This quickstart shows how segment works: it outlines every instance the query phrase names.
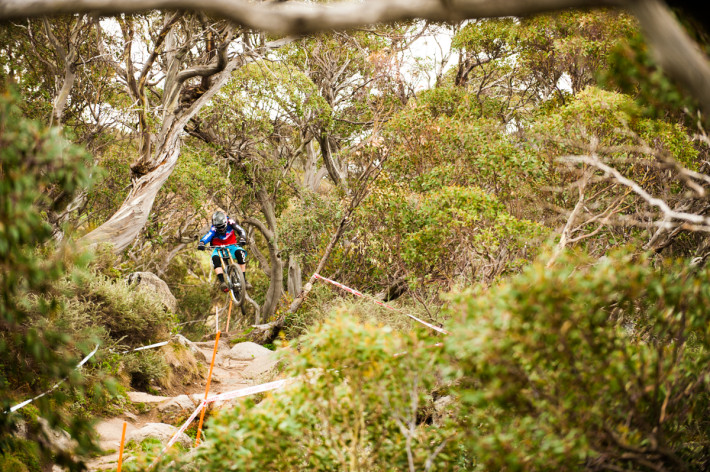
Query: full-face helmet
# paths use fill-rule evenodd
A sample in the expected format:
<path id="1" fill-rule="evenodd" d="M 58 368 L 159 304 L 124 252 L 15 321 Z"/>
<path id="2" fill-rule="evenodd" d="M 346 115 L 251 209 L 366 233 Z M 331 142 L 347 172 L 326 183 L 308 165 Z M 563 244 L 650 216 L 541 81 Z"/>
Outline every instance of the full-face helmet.
<path id="1" fill-rule="evenodd" d="M 218 234 L 222 235 L 226 233 L 227 226 L 228 224 L 226 215 L 222 211 L 218 211 L 213 214 L 212 219 L 212 224 L 215 228 Z"/>

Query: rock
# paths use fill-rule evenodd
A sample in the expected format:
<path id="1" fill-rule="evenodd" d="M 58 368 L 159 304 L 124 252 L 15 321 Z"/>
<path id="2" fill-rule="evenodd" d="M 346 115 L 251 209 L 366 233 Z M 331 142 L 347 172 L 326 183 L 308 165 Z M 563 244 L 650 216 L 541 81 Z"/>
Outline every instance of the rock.
<path id="1" fill-rule="evenodd" d="M 202 362 L 207 362 L 206 357 L 200 348 L 193 342 L 181 335 L 177 333 L 171 340 L 171 341 L 186 347 L 192 352 L 196 359 Z"/>
<path id="2" fill-rule="evenodd" d="M 259 383 L 267 382 L 273 380 L 277 373 L 278 358 L 274 352 L 270 351 L 270 355 L 263 355 L 255 358 L 241 373 L 244 378 L 253 380 Z"/>
<path id="3" fill-rule="evenodd" d="M 197 394 L 192 396 L 184 395 L 180 395 L 164 402 L 158 405 L 158 410 L 161 414 L 163 420 L 172 420 L 181 415 L 192 413 L 199 404 L 203 397 Z"/>
<path id="4" fill-rule="evenodd" d="M 261 357 L 273 355 L 274 352 L 258 344 L 251 342 L 243 342 L 235 345 L 230 350 L 225 356 L 231 359 L 241 361 L 249 361 Z"/>
<path id="5" fill-rule="evenodd" d="M 450 412 L 450 408 L 454 401 L 453 397 L 450 395 L 446 395 L 435 400 L 433 405 L 434 407 L 433 424 L 437 426 L 441 425 L 446 417 L 451 414 Z"/>
<path id="6" fill-rule="evenodd" d="M 177 308 L 177 301 L 171 292 L 166 282 L 161 279 L 156 275 L 150 272 L 134 272 L 127 277 L 127 281 L 129 285 L 134 285 L 137 289 L 146 291 L 158 297 L 158 298 L 169 311 L 175 312 Z"/>
<path id="7" fill-rule="evenodd" d="M 120 447 L 120 442 L 124 420 L 120 418 L 111 418 L 113 419 L 104 420 L 100 422 L 95 426 L 95 430 L 99 437 L 99 442 L 102 449 L 117 451 Z M 127 422 L 127 434 L 135 430 L 136 428 L 131 422 Z"/>
<path id="8" fill-rule="evenodd" d="M 148 423 L 143 427 L 128 434 L 126 438 L 126 442 L 133 441 L 139 444 L 144 440 L 148 438 L 154 438 L 160 440 L 161 443 L 166 444 L 179 429 L 169 424 L 159 423 Z M 192 445 L 192 441 L 185 433 L 181 433 L 178 438 L 177 442 L 188 448 Z"/>
<path id="9" fill-rule="evenodd" d="M 241 361 L 232 359 L 226 356 L 222 356 L 219 361 L 219 365 L 226 369 L 235 369 L 242 370 L 250 365 L 251 361 Z"/>
<path id="10" fill-rule="evenodd" d="M 223 383 L 224 379 L 222 376 L 218 375 L 213 372 L 211 382 L 213 384 L 219 384 Z"/>
<path id="11" fill-rule="evenodd" d="M 214 348 L 215 343 L 213 339 L 212 341 L 206 341 L 194 342 L 193 344 L 197 347 L 201 349 L 210 350 L 210 355 Z M 228 343 L 225 339 L 220 339 L 218 349 L 218 351 L 223 349 L 228 348 Z"/>
<path id="12" fill-rule="evenodd" d="M 38 417 L 37 421 L 41 429 L 46 436 L 49 443 L 45 446 L 50 450 L 56 452 L 68 453 L 77 447 L 77 444 L 66 431 L 52 428 L 44 417 Z"/>
<path id="13" fill-rule="evenodd" d="M 128 392 L 127 395 L 131 402 L 136 403 L 159 403 L 171 399 L 171 397 L 161 396 L 152 395 L 144 392 Z"/>

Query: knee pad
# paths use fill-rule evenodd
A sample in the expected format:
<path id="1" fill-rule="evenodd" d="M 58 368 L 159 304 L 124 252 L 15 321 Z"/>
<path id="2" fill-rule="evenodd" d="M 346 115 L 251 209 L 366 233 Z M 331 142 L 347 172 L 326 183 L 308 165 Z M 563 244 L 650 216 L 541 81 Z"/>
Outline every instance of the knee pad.
<path id="1" fill-rule="evenodd" d="M 213 255 L 212 258 L 213 267 L 216 268 L 220 267 L 220 257 L 217 255 Z"/>
<path id="2" fill-rule="evenodd" d="M 246 251 L 241 250 L 237 250 L 235 254 L 238 264 L 243 265 L 241 264 L 246 264 Z"/>

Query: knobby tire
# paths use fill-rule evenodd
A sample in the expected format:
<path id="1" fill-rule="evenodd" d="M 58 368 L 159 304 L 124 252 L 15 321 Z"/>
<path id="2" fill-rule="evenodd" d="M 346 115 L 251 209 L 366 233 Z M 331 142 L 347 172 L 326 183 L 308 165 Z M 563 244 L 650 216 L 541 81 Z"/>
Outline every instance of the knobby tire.
<path id="1" fill-rule="evenodd" d="M 228 272 L 229 278 L 232 284 L 232 288 L 230 290 L 230 294 L 234 303 L 239 307 L 243 305 L 245 298 L 246 283 L 242 271 L 236 266 L 233 265 L 229 267 Z"/>

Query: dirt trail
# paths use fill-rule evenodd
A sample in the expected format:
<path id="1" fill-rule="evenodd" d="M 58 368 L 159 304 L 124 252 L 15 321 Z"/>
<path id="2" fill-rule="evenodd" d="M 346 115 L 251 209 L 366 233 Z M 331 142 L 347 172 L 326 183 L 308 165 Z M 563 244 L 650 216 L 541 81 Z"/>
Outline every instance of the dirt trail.
<path id="1" fill-rule="evenodd" d="M 138 415 L 128 412 L 114 418 L 102 420 L 95 429 L 100 437 L 100 445 L 108 454 L 93 459 L 87 463 L 88 471 L 116 470 L 123 422 L 127 423 L 126 437 L 149 423 L 158 423 L 163 418 L 182 412 L 191 413 L 204 397 L 207 375 L 214 348 L 214 341 L 192 343 L 205 356 L 206 362 L 203 381 L 186 387 L 184 394 L 175 396 L 156 396 L 141 392 L 129 392 L 129 397 L 132 403 L 140 407 L 144 412 Z M 210 395 L 236 390 L 254 385 L 266 372 L 273 371 L 276 362 L 274 356 L 267 354 L 265 348 L 249 343 L 243 343 L 230 348 L 227 337 L 220 340 L 210 387 Z M 124 451 L 124 462 L 128 458 Z M 252 352 L 256 353 L 253 357 Z"/>

